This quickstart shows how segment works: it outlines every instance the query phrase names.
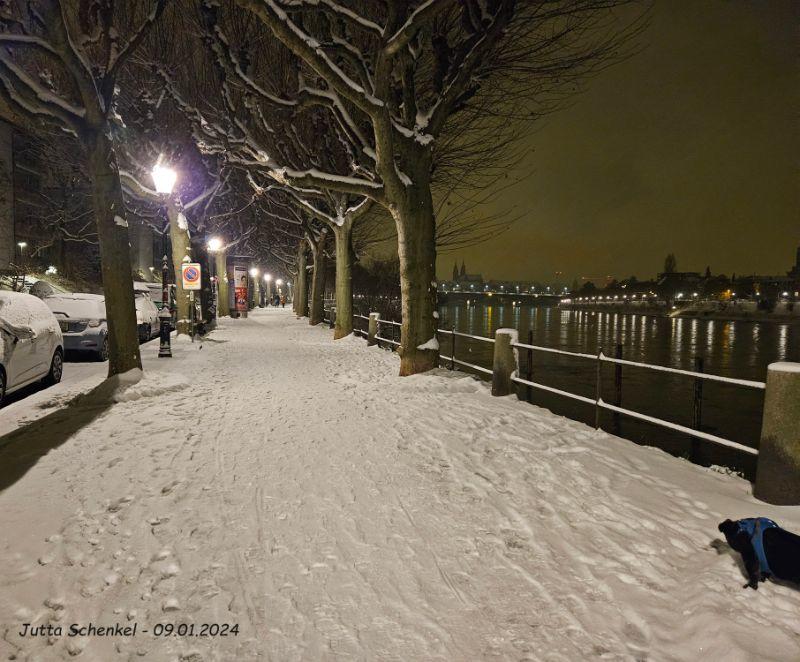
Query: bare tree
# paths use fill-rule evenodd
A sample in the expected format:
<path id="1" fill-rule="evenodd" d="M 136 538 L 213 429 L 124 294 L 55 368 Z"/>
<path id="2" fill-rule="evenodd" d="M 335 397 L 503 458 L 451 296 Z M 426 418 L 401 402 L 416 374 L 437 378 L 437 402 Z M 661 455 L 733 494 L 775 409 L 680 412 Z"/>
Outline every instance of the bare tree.
<path id="1" fill-rule="evenodd" d="M 109 331 L 109 376 L 141 367 L 136 321 L 127 225 L 114 144 L 116 83 L 121 69 L 159 18 L 167 0 L 130 0 L 124 3 L 102 2 L 92 4 L 78 0 L 18 0 L 5 6 L 0 35 L 0 95 L 12 111 L 32 122 L 43 121 L 76 135 L 85 149 L 97 231 L 101 251 L 102 271 Z"/>
<path id="2" fill-rule="evenodd" d="M 551 109 L 580 77 L 608 62 L 626 35 L 608 27 L 609 10 L 625 0 L 566 0 L 543 3 L 532 0 L 426 0 L 422 2 L 350 0 L 234 0 L 266 26 L 304 66 L 297 65 L 297 90 L 279 98 L 240 70 L 261 103 L 279 106 L 298 102 L 330 113 L 353 160 L 348 174 L 317 168 L 312 159 L 303 167 L 291 167 L 277 154 L 262 152 L 256 160 L 276 181 L 304 189 L 325 189 L 368 198 L 387 209 L 396 223 L 402 297 L 401 375 L 434 368 L 438 360 L 435 317 L 436 220 L 432 186 L 436 163 L 461 168 L 492 152 L 492 144 L 482 144 L 488 127 L 500 117 L 514 117 L 523 102 L 537 105 L 537 114 Z"/>

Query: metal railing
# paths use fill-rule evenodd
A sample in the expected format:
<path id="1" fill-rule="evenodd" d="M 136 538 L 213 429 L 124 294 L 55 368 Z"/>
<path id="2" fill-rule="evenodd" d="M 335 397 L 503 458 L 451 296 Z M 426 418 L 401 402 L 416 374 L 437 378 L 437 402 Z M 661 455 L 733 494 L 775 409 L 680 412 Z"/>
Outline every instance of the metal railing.
<path id="1" fill-rule="evenodd" d="M 617 404 L 605 402 L 601 396 L 603 383 L 601 365 L 606 363 L 686 376 L 699 380 L 712 381 L 761 390 L 765 389 L 765 383 L 756 381 L 733 378 L 696 371 L 683 370 L 661 365 L 630 361 L 618 357 L 614 358 L 606 356 L 601 348 L 596 355 L 561 350 L 524 343 L 512 343 L 513 348 L 559 354 L 587 360 L 592 360 L 597 362 L 595 390 L 595 398 L 590 398 L 552 387 L 532 380 L 530 375 L 532 359 L 529 353 L 527 363 L 528 379 L 512 376 L 513 382 L 576 400 L 595 407 L 595 428 L 600 429 L 600 411 L 604 409 L 614 413 L 627 416 L 658 426 L 754 455 L 758 455 L 758 450 L 740 443 L 700 430 L 699 402 L 697 384 L 695 390 L 693 421 L 693 428 L 621 407 L 621 371 L 615 373 L 615 389 L 617 394 Z"/>
<path id="2" fill-rule="evenodd" d="M 751 455 L 758 455 L 758 449 L 701 430 L 702 418 L 702 383 L 713 382 L 763 391 L 766 386 L 764 382 L 723 376 L 702 372 L 702 359 L 696 359 L 696 370 L 688 370 L 622 359 L 622 346 L 618 344 L 615 358 L 605 355 L 601 349 L 595 354 L 575 352 L 532 344 L 532 331 L 528 331 L 528 343 L 512 342 L 512 348 L 527 351 L 526 374 L 523 378 L 518 374 L 512 375 L 512 381 L 528 389 L 528 400 L 531 401 L 531 389 L 539 390 L 595 407 L 595 428 L 600 429 L 600 413 L 604 410 L 686 435 L 733 449 Z M 622 407 L 622 366 L 692 378 L 694 382 L 693 410 L 691 427 Z M 533 352 L 553 354 L 595 362 L 595 397 L 589 397 L 534 381 L 532 372 Z M 457 337 L 494 344 L 496 339 L 457 331 L 453 328 L 447 329 L 438 328 L 436 336 L 440 339 L 439 356 L 440 362 L 453 371 L 457 365 L 491 377 L 493 370 L 480 365 L 462 360 L 457 357 Z M 401 345 L 395 332 L 402 324 L 393 320 L 378 320 L 378 334 L 374 337 L 378 342 L 390 345 L 393 350 Z M 615 365 L 615 402 L 608 402 L 603 399 L 603 364 Z M 392 329 L 391 339 L 381 334 L 381 328 L 384 324 Z M 354 332 L 367 337 L 367 332 L 354 326 Z M 369 316 L 355 314 L 353 318 L 369 321 Z M 449 338 L 449 347 L 444 347 L 443 335 Z"/>

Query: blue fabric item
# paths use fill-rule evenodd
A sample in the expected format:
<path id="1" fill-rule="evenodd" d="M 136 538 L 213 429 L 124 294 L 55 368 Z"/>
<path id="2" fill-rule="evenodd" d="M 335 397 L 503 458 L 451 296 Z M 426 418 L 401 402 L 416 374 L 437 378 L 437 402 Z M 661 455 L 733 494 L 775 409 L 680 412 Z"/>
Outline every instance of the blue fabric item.
<path id="1" fill-rule="evenodd" d="M 761 517 L 759 518 L 747 518 L 738 521 L 739 531 L 743 531 L 750 537 L 760 568 L 761 573 L 772 574 L 766 556 L 763 544 L 763 533 L 766 529 L 773 528 L 778 528 L 778 524 L 767 518 Z"/>

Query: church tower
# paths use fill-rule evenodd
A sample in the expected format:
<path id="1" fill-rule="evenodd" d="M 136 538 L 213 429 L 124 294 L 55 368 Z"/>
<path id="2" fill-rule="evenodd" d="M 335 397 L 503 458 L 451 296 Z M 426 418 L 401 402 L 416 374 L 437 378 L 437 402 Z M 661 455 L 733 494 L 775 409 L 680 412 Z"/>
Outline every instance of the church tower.
<path id="1" fill-rule="evenodd" d="M 454 282 L 458 280 L 458 268 L 457 261 L 454 262 L 453 273 L 453 277 L 452 279 Z"/>
<path id="2" fill-rule="evenodd" d="M 460 273 L 460 277 L 463 278 L 466 276 L 465 262 L 462 259 L 462 263 Z"/>

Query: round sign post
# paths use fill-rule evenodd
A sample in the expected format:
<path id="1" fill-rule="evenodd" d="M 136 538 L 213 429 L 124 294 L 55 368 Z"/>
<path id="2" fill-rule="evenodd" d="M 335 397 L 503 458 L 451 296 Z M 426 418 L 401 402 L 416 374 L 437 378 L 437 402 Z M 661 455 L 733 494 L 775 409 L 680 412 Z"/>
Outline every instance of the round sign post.
<path id="1" fill-rule="evenodd" d="M 194 342 L 195 330 L 195 292 L 201 290 L 201 278 L 202 272 L 200 263 L 185 262 L 181 266 L 182 283 L 183 289 L 189 292 L 190 304 L 190 314 L 191 336 L 192 342 Z"/>

